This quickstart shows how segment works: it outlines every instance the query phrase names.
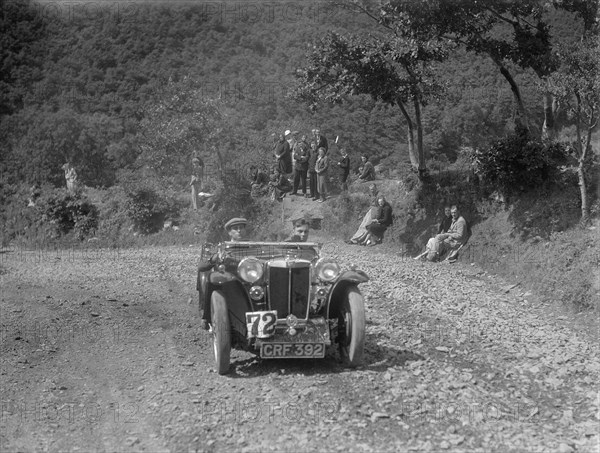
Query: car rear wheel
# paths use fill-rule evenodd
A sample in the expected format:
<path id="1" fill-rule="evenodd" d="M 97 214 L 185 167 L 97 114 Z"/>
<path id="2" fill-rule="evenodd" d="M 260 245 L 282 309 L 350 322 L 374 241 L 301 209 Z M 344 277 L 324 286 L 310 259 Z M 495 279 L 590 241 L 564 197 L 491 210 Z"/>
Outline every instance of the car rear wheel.
<path id="1" fill-rule="evenodd" d="M 350 286 L 346 290 L 340 313 L 340 328 L 342 329 L 340 345 L 340 352 L 343 359 L 349 367 L 355 367 L 361 364 L 363 355 L 365 338 L 365 316 L 364 301 L 363 297 L 356 286 Z"/>
<path id="2" fill-rule="evenodd" d="M 211 324 L 213 336 L 214 355 L 218 373 L 222 375 L 229 372 L 231 344 L 231 333 L 228 310 L 225 298 L 222 292 L 218 291 L 214 291 L 211 295 Z"/>

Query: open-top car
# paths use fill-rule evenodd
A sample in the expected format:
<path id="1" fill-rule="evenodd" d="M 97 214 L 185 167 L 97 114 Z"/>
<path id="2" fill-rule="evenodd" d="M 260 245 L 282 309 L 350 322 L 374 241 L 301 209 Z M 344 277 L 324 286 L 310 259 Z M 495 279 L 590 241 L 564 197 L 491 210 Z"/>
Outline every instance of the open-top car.
<path id="1" fill-rule="evenodd" d="M 337 343 L 342 357 L 349 366 L 355 367 L 361 363 L 365 336 L 365 311 L 363 297 L 358 288 L 359 284 L 368 281 L 367 275 L 353 266 L 343 270 L 335 260 L 321 257 L 321 245 L 317 243 L 287 242 L 224 242 L 215 247 L 206 244 L 203 248 L 203 260 L 198 271 L 197 285 L 200 307 L 211 312 L 204 314 L 210 322 L 210 329 L 214 338 L 214 353 L 218 372 L 223 375 L 229 371 L 231 347 L 255 352 L 265 359 L 294 358 L 324 358 L 327 347 Z"/>

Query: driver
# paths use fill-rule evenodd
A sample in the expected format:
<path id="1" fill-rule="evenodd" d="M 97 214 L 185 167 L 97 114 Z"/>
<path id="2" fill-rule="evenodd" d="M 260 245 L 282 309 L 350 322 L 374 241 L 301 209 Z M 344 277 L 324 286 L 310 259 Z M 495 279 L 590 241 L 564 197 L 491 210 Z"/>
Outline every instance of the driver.
<path id="1" fill-rule="evenodd" d="M 236 242 L 239 241 L 244 241 L 246 236 L 246 232 L 247 220 L 244 218 L 232 218 L 226 223 L 224 227 L 228 234 L 230 239 L 228 240 Z"/>
<path id="2" fill-rule="evenodd" d="M 227 232 L 230 241 L 237 242 L 246 240 L 246 233 L 247 219 L 239 217 L 230 219 L 228 222 L 226 222 L 224 227 Z M 210 307 L 210 300 L 206 297 L 204 297 L 203 306 L 203 313 L 201 321 L 201 327 L 205 330 L 209 330 L 209 323 L 211 318 Z M 199 267 L 199 272 L 210 270 L 219 260 L 218 255 L 213 255 L 208 262 L 201 263 Z M 196 287 L 199 291 L 200 287 Z"/>
<path id="3" fill-rule="evenodd" d="M 309 223 L 305 218 L 301 218 L 293 221 L 293 232 L 291 236 L 284 241 L 286 242 L 307 242 L 309 234 L 310 228 Z"/>

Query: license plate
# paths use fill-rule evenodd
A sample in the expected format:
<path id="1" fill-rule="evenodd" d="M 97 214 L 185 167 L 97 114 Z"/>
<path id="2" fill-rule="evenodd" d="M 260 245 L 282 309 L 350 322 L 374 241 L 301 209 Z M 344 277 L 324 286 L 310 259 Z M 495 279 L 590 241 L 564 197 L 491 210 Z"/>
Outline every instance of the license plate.
<path id="1" fill-rule="evenodd" d="M 275 332 L 275 327 L 277 319 L 277 311 L 260 311 L 258 312 L 250 312 L 246 313 L 247 335 L 248 339 L 256 337 L 257 338 L 269 338 L 273 336 Z"/>
<path id="2" fill-rule="evenodd" d="M 260 358 L 323 358 L 325 355 L 325 344 L 321 343 L 264 343 L 261 345 Z"/>

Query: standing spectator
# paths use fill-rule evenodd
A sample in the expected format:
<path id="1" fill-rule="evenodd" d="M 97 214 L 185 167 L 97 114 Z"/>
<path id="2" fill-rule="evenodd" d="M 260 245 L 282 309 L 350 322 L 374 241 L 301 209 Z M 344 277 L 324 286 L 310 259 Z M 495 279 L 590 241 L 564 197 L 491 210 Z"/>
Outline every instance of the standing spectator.
<path id="1" fill-rule="evenodd" d="M 316 163 L 318 158 L 318 154 L 316 146 L 316 142 L 312 141 L 310 145 L 310 148 L 308 156 L 308 173 L 310 189 L 310 196 L 314 202 L 319 199 L 318 183 L 317 178 L 316 167 Z"/>
<path id="2" fill-rule="evenodd" d="M 294 155 L 293 157 L 295 164 L 294 169 L 293 190 L 291 195 L 297 195 L 298 187 L 301 182 L 302 191 L 304 196 L 307 197 L 307 183 L 308 161 L 309 157 L 306 149 L 302 146 L 301 142 L 298 142 L 295 147 Z"/>
<path id="3" fill-rule="evenodd" d="M 338 167 L 339 166 L 342 172 L 341 181 L 341 190 L 344 192 L 348 190 L 347 180 L 349 176 L 350 168 L 350 160 L 346 150 L 342 148 L 341 152 L 342 158 L 338 163 Z"/>
<path id="4" fill-rule="evenodd" d="M 315 140 L 317 147 L 317 149 L 324 148 L 326 155 L 328 151 L 328 142 L 325 136 L 321 134 L 320 130 L 319 129 L 315 129 Z"/>
<path id="5" fill-rule="evenodd" d="M 67 188 L 68 192 L 72 194 L 76 193 L 77 187 L 77 179 L 78 175 L 75 169 L 71 164 L 67 162 L 62 167 L 63 171 L 64 170 Z"/>
<path id="6" fill-rule="evenodd" d="M 198 194 L 201 188 L 203 176 L 204 165 L 202 160 L 196 157 L 192 158 L 192 170 L 191 179 L 189 184 L 191 187 L 191 194 L 192 208 L 197 211 L 198 208 Z"/>
<path id="7" fill-rule="evenodd" d="M 284 135 L 280 133 L 278 142 L 275 144 L 274 151 L 275 157 L 277 158 L 279 171 L 283 174 L 286 175 L 292 172 L 292 159 L 290 147 L 289 143 L 285 139 Z"/>
<path id="8" fill-rule="evenodd" d="M 375 180 L 375 170 L 373 164 L 369 161 L 369 157 L 365 155 L 361 156 L 362 161 L 362 165 L 359 169 L 360 174 L 359 175 L 359 179 L 365 181 L 371 181 Z"/>
<path id="9" fill-rule="evenodd" d="M 322 147 L 318 149 L 318 156 L 315 168 L 317 175 L 317 181 L 318 189 L 320 196 L 319 202 L 324 202 L 327 197 L 327 179 L 329 163 L 329 159 L 326 155 L 326 150 Z"/>

